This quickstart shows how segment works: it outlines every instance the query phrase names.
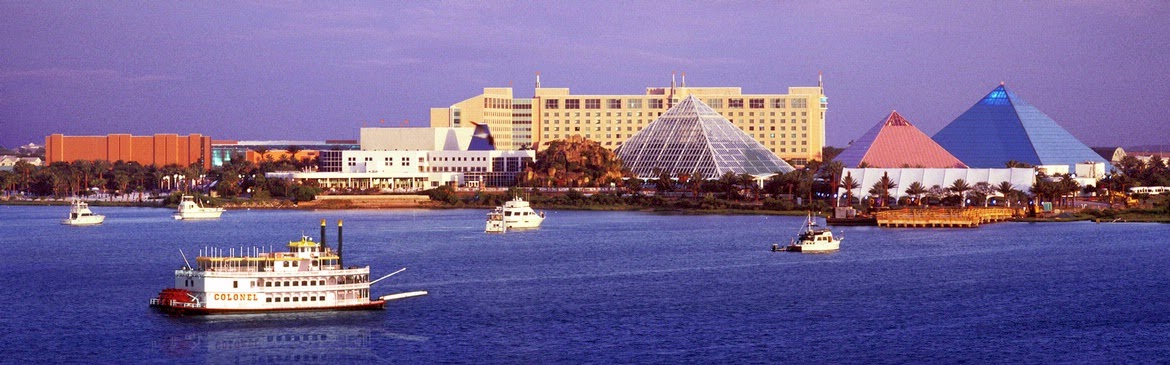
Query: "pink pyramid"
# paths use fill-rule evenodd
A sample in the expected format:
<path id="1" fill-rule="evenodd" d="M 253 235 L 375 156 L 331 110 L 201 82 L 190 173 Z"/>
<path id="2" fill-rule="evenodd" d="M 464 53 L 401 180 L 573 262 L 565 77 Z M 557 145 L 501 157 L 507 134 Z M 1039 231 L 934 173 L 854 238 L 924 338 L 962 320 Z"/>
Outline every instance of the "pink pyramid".
<path id="1" fill-rule="evenodd" d="M 836 159 L 848 167 L 856 167 L 865 162 L 869 167 L 882 168 L 916 167 L 935 168 L 964 168 L 968 167 L 928 136 L 923 133 L 895 111 L 875 126 L 843 151 Z"/>

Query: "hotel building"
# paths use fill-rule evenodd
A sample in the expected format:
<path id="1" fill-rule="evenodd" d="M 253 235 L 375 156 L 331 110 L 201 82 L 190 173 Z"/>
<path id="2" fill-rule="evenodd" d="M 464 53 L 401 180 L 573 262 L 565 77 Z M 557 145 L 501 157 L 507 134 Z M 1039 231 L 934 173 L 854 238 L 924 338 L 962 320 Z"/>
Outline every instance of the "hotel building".
<path id="1" fill-rule="evenodd" d="M 543 148 L 550 141 L 577 135 L 599 142 L 604 147 L 615 149 L 670 108 L 688 96 L 695 96 L 779 157 L 797 165 L 804 165 L 808 160 L 818 159 L 825 142 L 825 117 L 827 102 L 822 86 L 806 87 L 789 87 L 787 94 L 744 94 L 740 87 L 686 87 L 685 76 L 681 86 L 647 88 L 644 94 L 573 95 L 568 88 L 545 88 L 540 86 L 538 74 L 534 98 L 515 98 L 511 88 L 485 88 L 483 93 L 445 108 L 432 108 L 430 114 L 432 127 L 469 127 L 471 122 L 490 125 L 498 149 L 511 150 L 530 148 Z"/>
<path id="2" fill-rule="evenodd" d="M 46 137 L 45 150 L 45 165 L 57 162 L 71 162 L 79 160 L 97 160 L 135 162 L 145 165 L 163 166 L 171 164 L 176 164 L 185 167 L 195 163 L 202 165 L 204 170 L 211 168 L 211 137 L 198 134 L 192 134 L 188 136 L 181 136 L 174 134 L 158 134 L 151 136 L 135 136 L 127 134 L 110 134 L 106 136 L 67 136 L 60 134 L 53 134 Z"/>

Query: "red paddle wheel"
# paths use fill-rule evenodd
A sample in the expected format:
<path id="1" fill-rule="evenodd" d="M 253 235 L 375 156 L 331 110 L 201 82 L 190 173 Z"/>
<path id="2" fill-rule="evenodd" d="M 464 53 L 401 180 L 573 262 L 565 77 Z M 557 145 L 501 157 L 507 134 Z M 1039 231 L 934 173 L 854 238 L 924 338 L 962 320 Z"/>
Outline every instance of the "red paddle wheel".
<path id="1" fill-rule="evenodd" d="M 186 310 L 197 306 L 196 302 L 188 290 L 173 288 L 168 288 L 161 291 L 157 298 L 151 304 L 167 311 L 182 312 Z"/>

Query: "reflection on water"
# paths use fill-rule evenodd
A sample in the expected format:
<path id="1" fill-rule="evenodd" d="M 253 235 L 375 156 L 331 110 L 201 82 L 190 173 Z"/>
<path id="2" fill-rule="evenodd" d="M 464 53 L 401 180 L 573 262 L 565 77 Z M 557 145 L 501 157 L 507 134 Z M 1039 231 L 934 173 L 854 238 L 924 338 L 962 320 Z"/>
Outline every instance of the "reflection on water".
<path id="1" fill-rule="evenodd" d="M 170 334 L 156 344 L 156 348 L 165 356 L 172 359 L 203 358 L 204 362 L 213 364 L 230 363 L 273 363 L 326 364 L 365 362 L 389 362 L 374 350 L 374 342 L 395 341 L 426 342 L 429 337 L 392 332 L 384 329 L 372 329 L 367 325 L 329 324 L 339 322 L 354 322 L 355 318 L 347 318 L 345 313 L 316 313 L 294 314 L 260 314 L 196 317 L 170 317 L 166 320 L 194 331 L 190 333 Z"/>

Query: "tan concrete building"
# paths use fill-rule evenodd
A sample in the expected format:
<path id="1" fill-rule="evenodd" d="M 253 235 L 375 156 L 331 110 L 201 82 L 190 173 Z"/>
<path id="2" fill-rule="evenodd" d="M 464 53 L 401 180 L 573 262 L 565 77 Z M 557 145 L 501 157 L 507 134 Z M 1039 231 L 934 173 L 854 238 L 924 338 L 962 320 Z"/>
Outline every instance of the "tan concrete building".
<path id="1" fill-rule="evenodd" d="M 538 79 L 534 98 L 515 99 L 511 88 L 485 88 L 483 94 L 465 100 L 446 108 L 432 108 L 431 113 L 431 127 L 471 127 L 470 122 L 489 124 L 498 149 L 541 148 L 550 141 L 577 135 L 596 141 L 609 148 L 615 148 L 685 97 L 693 95 L 720 113 L 734 125 L 750 135 L 779 157 L 795 165 L 804 165 L 808 160 L 818 159 L 825 144 L 825 116 L 828 103 L 821 86 L 805 87 L 789 87 L 786 94 L 744 94 L 740 87 L 687 87 L 684 80 L 681 86 L 647 88 L 645 94 L 575 95 L 567 88 L 541 88 Z"/>

